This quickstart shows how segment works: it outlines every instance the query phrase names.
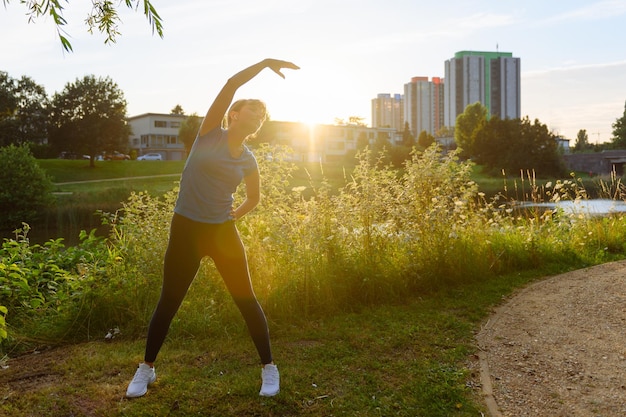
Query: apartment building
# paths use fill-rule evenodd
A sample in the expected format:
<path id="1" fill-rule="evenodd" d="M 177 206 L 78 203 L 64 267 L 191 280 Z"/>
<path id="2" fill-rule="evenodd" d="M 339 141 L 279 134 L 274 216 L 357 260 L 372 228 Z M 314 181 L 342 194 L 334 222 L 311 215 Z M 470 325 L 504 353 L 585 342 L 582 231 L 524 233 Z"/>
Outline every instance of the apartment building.
<path id="1" fill-rule="evenodd" d="M 423 130 L 434 136 L 444 125 L 444 119 L 443 115 L 444 109 L 444 85 L 443 80 L 439 77 L 432 77 L 431 81 L 427 77 L 422 76 L 418 77 L 413 77 L 410 82 L 404 85 L 404 118 L 408 122 L 412 135 L 417 139 Z"/>
<path id="2" fill-rule="evenodd" d="M 384 127 L 396 129 L 398 131 L 403 131 L 405 122 L 404 111 L 404 99 L 402 94 L 378 94 L 376 98 L 372 99 L 372 127 Z"/>
<path id="3" fill-rule="evenodd" d="M 147 113 L 130 117 L 127 120 L 131 128 L 131 134 L 129 137 L 129 150 L 136 151 L 137 157 L 147 153 L 158 153 L 162 155 L 163 160 L 182 160 L 187 157 L 184 145 L 178 138 L 178 132 L 181 125 L 187 117 L 186 115 L 150 113 Z"/>
<path id="4" fill-rule="evenodd" d="M 488 115 L 512 119 L 521 117 L 521 93 L 520 70 L 520 58 L 513 57 L 512 53 L 507 52 L 460 51 L 455 54 L 454 58 L 445 61 L 444 108 L 444 125 L 451 127 L 455 125 L 456 117 L 463 112 L 466 106 L 478 102 L 482 103 L 488 110 Z"/>
<path id="5" fill-rule="evenodd" d="M 514 119 L 521 118 L 521 95 L 520 70 L 521 61 L 519 58 L 509 57 L 498 57 L 490 61 L 491 70 L 490 79 L 491 87 L 490 108 L 492 116 L 496 116 L 502 119 Z"/>

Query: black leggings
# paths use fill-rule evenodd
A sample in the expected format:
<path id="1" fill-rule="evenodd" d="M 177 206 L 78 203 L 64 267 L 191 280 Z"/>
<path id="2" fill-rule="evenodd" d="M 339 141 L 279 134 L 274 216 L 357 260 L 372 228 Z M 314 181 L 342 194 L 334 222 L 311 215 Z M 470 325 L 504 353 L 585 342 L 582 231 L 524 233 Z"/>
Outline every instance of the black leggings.
<path id="1" fill-rule="evenodd" d="M 198 223 L 178 214 L 174 214 L 171 225 L 169 242 L 164 261 L 163 285 L 160 298 L 149 325 L 144 361 L 154 362 L 169 330 L 171 322 L 183 300 L 199 268 L 202 257 L 211 256 L 227 288 L 244 318 L 263 365 L 272 362 L 272 357 L 267 322 L 263 311 L 255 296 L 251 283 L 245 251 L 234 222 L 230 221 L 220 224 Z"/>

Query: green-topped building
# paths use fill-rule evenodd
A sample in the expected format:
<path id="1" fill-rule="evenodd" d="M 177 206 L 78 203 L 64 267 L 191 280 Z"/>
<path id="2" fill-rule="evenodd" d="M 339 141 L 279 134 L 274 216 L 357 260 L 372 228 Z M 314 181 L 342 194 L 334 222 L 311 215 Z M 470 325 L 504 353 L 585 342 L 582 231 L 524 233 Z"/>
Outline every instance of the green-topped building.
<path id="1" fill-rule="evenodd" d="M 444 108 L 444 125 L 451 127 L 455 125 L 456 117 L 463 112 L 467 105 L 480 101 L 487 109 L 490 116 L 513 119 L 521 117 L 520 76 L 520 58 L 515 58 L 511 52 L 459 51 L 455 54 L 454 58 L 445 61 Z"/>

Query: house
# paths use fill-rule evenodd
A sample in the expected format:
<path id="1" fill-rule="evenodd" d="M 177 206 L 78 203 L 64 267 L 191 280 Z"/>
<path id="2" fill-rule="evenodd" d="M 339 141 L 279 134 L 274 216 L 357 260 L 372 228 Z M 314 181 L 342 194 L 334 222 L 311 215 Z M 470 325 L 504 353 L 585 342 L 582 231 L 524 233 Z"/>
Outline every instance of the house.
<path id="1" fill-rule="evenodd" d="M 179 140 L 178 133 L 181 125 L 188 116 L 184 115 L 172 114 L 146 113 L 140 115 L 134 116 L 127 119 L 128 123 L 131 128 L 131 134 L 129 137 L 129 148 L 131 152 L 135 150 L 137 157 L 147 153 L 158 153 L 162 155 L 163 160 L 182 160 L 186 158 L 186 152 L 183 142 Z"/>

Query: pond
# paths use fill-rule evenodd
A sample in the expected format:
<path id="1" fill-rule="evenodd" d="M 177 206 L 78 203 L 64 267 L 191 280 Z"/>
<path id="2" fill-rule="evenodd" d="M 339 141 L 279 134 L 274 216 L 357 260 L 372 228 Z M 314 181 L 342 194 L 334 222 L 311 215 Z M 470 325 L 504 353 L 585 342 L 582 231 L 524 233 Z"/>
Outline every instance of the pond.
<path id="1" fill-rule="evenodd" d="M 96 212 L 95 207 L 82 207 L 77 205 L 62 208 L 52 207 L 45 211 L 40 220 L 30 223 L 30 230 L 28 234 L 29 241 L 33 244 L 42 244 L 52 239 L 62 238 L 65 245 L 70 246 L 76 245 L 81 242 L 79 238 L 81 230 L 89 232 L 96 228 L 96 235 L 101 236 L 107 236 L 110 231 L 110 227 L 102 224 L 102 219 Z M 0 230 L 0 243 L 5 239 L 16 239 L 14 228 L 6 230 Z M 110 207 L 104 210 L 108 212 L 115 212 L 118 207 Z"/>
<path id="2" fill-rule="evenodd" d="M 592 216 L 602 216 L 606 215 L 626 212 L 626 202 L 607 199 L 590 199 L 588 200 L 578 200 L 572 201 L 570 200 L 557 202 L 531 203 L 520 203 L 517 207 L 526 208 L 534 208 L 532 207 L 544 208 L 547 210 L 562 209 L 564 212 L 574 214 L 582 214 Z"/>

